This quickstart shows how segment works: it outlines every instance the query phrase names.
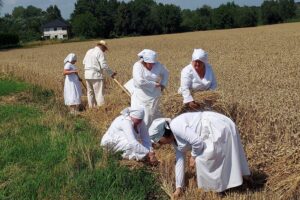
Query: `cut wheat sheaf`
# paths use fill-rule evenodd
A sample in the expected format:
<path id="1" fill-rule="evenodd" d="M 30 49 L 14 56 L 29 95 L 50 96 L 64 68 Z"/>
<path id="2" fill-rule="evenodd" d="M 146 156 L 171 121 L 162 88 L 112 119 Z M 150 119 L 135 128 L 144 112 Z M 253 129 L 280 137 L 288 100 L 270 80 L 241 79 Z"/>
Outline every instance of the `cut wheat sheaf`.
<path id="1" fill-rule="evenodd" d="M 191 108 L 183 104 L 183 99 L 181 95 L 179 94 L 174 94 L 164 95 L 162 99 L 162 103 L 161 110 L 164 115 L 165 116 L 169 116 L 167 117 L 173 118 L 183 113 L 188 112 L 208 111 L 212 111 L 220 113 L 225 115 L 229 117 L 231 117 L 229 105 L 231 105 L 227 103 L 222 99 L 222 95 L 218 92 L 212 91 L 201 91 L 203 92 L 198 92 L 193 94 L 194 101 L 197 103 L 198 107 L 194 109 Z"/>

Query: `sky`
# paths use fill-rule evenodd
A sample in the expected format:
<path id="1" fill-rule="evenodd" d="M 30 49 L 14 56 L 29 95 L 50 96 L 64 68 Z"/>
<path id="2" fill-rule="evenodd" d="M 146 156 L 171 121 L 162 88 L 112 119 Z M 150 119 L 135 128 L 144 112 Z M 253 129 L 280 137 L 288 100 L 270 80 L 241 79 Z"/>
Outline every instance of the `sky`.
<path id="1" fill-rule="evenodd" d="M 70 15 L 73 11 L 76 0 L 2 0 L 3 4 L 3 6 L 0 11 L 1 15 L 2 16 L 7 13 L 11 14 L 12 11 L 14 7 L 19 6 L 28 7 L 26 6 L 32 5 L 36 7 L 41 8 L 45 10 L 51 5 L 57 5 L 60 10 L 63 17 L 63 18 L 68 19 L 70 18 Z M 225 0 L 157 0 L 155 1 L 159 3 L 170 4 L 178 5 L 183 9 L 189 8 L 187 9 L 195 9 L 203 6 L 204 5 L 208 5 L 214 8 L 217 7 L 222 4 L 231 1 Z M 263 0 L 234 0 L 235 3 L 241 6 L 247 5 L 250 6 L 254 6 L 252 5 L 258 6 L 262 4 Z M 130 0 L 125 0 L 126 3 Z"/>

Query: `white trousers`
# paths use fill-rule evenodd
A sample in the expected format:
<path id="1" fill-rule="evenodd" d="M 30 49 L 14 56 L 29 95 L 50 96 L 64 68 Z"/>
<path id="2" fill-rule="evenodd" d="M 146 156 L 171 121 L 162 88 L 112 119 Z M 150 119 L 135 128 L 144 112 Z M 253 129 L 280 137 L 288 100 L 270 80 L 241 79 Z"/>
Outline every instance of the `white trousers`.
<path id="1" fill-rule="evenodd" d="M 104 103 L 104 94 L 103 96 L 104 91 L 103 80 L 101 79 L 86 79 L 87 89 L 87 96 L 89 108 L 97 107 L 98 106 L 102 106 Z"/>

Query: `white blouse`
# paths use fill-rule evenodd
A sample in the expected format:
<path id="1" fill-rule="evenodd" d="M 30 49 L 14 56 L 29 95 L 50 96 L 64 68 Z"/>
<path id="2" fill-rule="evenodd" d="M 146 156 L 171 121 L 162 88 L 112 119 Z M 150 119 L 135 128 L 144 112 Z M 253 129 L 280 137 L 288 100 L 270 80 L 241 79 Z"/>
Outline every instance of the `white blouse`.
<path id="1" fill-rule="evenodd" d="M 160 87 L 156 87 L 156 83 L 160 83 L 162 85 L 166 87 L 168 82 L 169 73 L 167 69 L 162 64 L 158 62 L 154 64 L 153 68 L 150 71 L 143 66 L 142 61 L 141 59 L 140 61 L 136 62 L 133 67 L 133 73 L 134 91 L 139 97 L 146 100 L 155 98 L 160 96 L 161 94 L 161 89 Z"/>
<path id="2" fill-rule="evenodd" d="M 205 64 L 205 75 L 203 79 L 201 79 L 192 65 L 193 64 L 190 64 L 184 68 L 181 72 L 181 82 L 180 87 L 178 91 L 178 93 L 182 94 L 183 98 L 183 103 L 187 103 L 193 101 L 192 92 L 202 91 L 207 90 L 215 90 L 217 86 L 217 82 L 215 78 L 214 73 L 211 66 L 209 64 Z"/>

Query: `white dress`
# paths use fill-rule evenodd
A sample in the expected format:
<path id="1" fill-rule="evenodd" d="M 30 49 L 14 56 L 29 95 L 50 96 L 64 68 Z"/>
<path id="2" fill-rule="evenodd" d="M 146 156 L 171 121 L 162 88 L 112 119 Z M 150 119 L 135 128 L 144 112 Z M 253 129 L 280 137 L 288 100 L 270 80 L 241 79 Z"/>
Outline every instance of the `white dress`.
<path id="1" fill-rule="evenodd" d="M 192 93 L 200 91 L 211 90 L 215 90 L 217 86 L 217 82 L 215 78 L 214 73 L 211 66 L 210 65 L 206 63 L 205 66 L 205 75 L 202 80 L 196 71 L 192 65 L 193 64 L 190 64 L 184 68 L 181 72 L 181 80 L 180 87 L 178 91 L 179 94 L 182 94 L 183 98 L 183 103 L 187 103 L 193 101 Z"/>
<path id="2" fill-rule="evenodd" d="M 77 75 L 73 73 L 69 75 L 66 75 L 65 77 L 64 90 L 64 95 L 65 105 L 79 105 L 81 102 L 81 98 L 82 92 L 80 82 Z M 76 67 L 72 64 L 68 62 L 68 63 L 65 64 L 64 69 L 67 70 L 76 70 Z"/>
<path id="3" fill-rule="evenodd" d="M 131 99 L 131 108 L 139 108 L 143 107 L 145 112 L 144 121 L 147 127 L 149 127 L 154 119 L 160 117 L 159 105 L 159 101 L 161 94 L 161 87 L 156 87 L 156 83 L 160 83 L 162 85 L 166 87 L 168 82 L 169 73 L 165 67 L 159 62 L 155 63 L 151 71 L 147 70 L 143 65 L 141 60 L 134 64 L 133 69 L 133 89 Z"/>
<path id="4" fill-rule="evenodd" d="M 170 126 L 178 145 L 173 144 L 176 150 L 176 165 L 175 169 L 176 179 L 176 188 L 184 186 L 184 178 L 185 152 L 191 149 L 191 155 L 196 158 L 196 170 L 198 187 L 207 190 L 221 192 L 227 189 L 241 185 L 243 181 L 242 176 L 245 175 L 250 175 L 250 172 L 237 128 L 232 120 L 225 116 L 214 112 L 207 111 L 201 112 L 185 113 L 177 117 L 172 120 Z"/>
<path id="5" fill-rule="evenodd" d="M 137 126 L 137 133 L 134 129 L 133 124 L 130 118 L 125 116 L 121 115 L 114 120 L 109 128 L 102 138 L 101 142 L 101 146 L 105 147 L 114 152 L 123 151 L 122 157 L 128 159 L 138 160 L 142 160 L 152 149 L 150 138 L 146 127 L 143 121 Z"/>

